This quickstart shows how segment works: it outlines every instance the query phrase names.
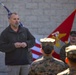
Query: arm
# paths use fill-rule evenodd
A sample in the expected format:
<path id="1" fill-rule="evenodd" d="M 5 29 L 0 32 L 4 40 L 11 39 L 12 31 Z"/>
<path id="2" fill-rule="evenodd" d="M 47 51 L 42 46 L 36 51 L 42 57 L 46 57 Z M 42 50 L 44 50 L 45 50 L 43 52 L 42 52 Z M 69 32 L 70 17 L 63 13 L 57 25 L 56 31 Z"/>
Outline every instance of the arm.
<path id="1" fill-rule="evenodd" d="M 26 41 L 28 48 L 30 48 L 34 46 L 35 44 L 35 38 L 29 31 L 28 29 L 27 31 L 27 41 Z"/>
<path id="2" fill-rule="evenodd" d="M 35 71 L 36 63 L 35 66 L 32 62 L 29 69 L 29 71 L 28 75 L 36 75 Z"/>
<path id="3" fill-rule="evenodd" d="M 0 51 L 5 52 L 9 52 L 13 50 L 15 50 L 15 48 L 14 43 L 10 43 L 6 34 L 4 33 L 6 32 L 2 32 L 0 36 Z"/>
<path id="4" fill-rule="evenodd" d="M 65 46 L 63 46 L 60 50 L 60 59 L 65 62 L 65 56 L 66 58 L 65 50 Z"/>

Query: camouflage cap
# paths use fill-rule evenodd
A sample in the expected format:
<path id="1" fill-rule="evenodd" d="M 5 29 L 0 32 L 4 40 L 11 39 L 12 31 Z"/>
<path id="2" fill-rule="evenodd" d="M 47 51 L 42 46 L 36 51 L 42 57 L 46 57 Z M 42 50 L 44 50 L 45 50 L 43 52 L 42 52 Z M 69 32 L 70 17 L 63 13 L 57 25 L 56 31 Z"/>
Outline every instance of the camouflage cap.
<path id="1" fill-rule="evenodd" d="M 41 41 L 43 51 L 47 54 L 50 54 L 53 49 L 54 49 L 54 45 L 55 39 L 51 38 L 42 38 L 41 40 L 40 38 L 40 43 Z"/>
<path id="2" fill-rule="evenodd" d="M 70 58 L 75 58 L 76 60 L 76 45 L 71 45 L 65 48 L 67 49 L 65 50 L 66 52 L 66 56 Z"/>

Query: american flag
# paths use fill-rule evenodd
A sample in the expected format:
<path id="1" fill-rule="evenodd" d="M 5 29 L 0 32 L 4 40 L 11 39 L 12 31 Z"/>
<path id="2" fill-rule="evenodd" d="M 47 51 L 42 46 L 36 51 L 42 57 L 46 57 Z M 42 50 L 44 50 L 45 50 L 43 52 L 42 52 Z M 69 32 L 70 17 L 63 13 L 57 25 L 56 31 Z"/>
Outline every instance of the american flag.
<path id="1" fill-rule="evenodd" d="M 35 60 L 41 56 L 43 54 L 40 52 L 41 48 L 41 44 L 36 38 L 35 42 L 36 42 L 35 46 L 31 48 L 32 52 L 33 60 Z"/>

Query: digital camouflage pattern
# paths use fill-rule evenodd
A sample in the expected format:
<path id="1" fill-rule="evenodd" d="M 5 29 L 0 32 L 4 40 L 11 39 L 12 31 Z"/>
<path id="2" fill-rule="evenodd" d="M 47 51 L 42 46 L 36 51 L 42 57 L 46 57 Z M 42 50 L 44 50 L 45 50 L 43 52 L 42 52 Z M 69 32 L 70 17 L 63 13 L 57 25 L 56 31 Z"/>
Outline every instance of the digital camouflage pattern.
<path id="1" fill-rule="evenodd" d="M 31 65 L 30 70 L 28 75 L 58 75 L 56 74 L 62 71 L 65 70 L 65 64 L 61 61 L 57 59 L 52 57 L 53 58 L 49 57 L 44 57 L 43 55 L 43 57 L 34 61 Z"/>
<path id="2" fill-rule="evenodd" d="M 68 59 L 67 63 L 69 66 L 69 68 L 64 71 L 61 72 L 56 75 L 76 75 L 76 45 L 71 45 L 67 47 L 66 47 L 65 51 L 67 59 Z"/>
<path id="3" fill-rule="evenodd" d="M 68 43 L 64 45 L 63 45 L 60 50 L 60 58 L 64 63 L 65 61 L 66 55 L 65 48 L 71 45 L 72 44 Z"/>
<path id="4" fill-rule="evenodd" d="M 76 75 L 76 68 L 68 68 L 68 69 L 62 72 L 57 74 L 58 75 Z"/>

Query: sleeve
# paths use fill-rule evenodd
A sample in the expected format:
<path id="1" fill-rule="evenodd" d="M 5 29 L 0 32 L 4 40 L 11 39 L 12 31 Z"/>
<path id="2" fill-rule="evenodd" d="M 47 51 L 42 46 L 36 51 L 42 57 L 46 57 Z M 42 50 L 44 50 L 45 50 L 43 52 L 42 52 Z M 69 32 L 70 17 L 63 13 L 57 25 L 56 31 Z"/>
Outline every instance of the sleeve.
<path id="1" fill-rule="evenodd" d="M 65 51 L 65 46 L 63 46 L 60 50 L 60 58 L 64 63 L 65 61 L 66 54 Z"/>
<path id="2" fill-rule="evenodd" d="M 15 50 L 15 48 L 14 44 L 9 42 L 8 38 L 5 32 L 2 32 L 0 36 L 0 51 L 5 52 L 9 52 L 13 50 Z"/>
<path id="3" fill-rule="evenodd" d="M 32 64 L 31 64 L 28 75 L 36 75 L 35 70 L 35 66 Z"/>
<path id="4" fill-rule="evenodd" d="M 35 37 L 31 34 L 29 30 L 27 28 L 27 41 L 26 41 L 28 48 L 30 48 L 34 46 L 35 44 Z"/>

